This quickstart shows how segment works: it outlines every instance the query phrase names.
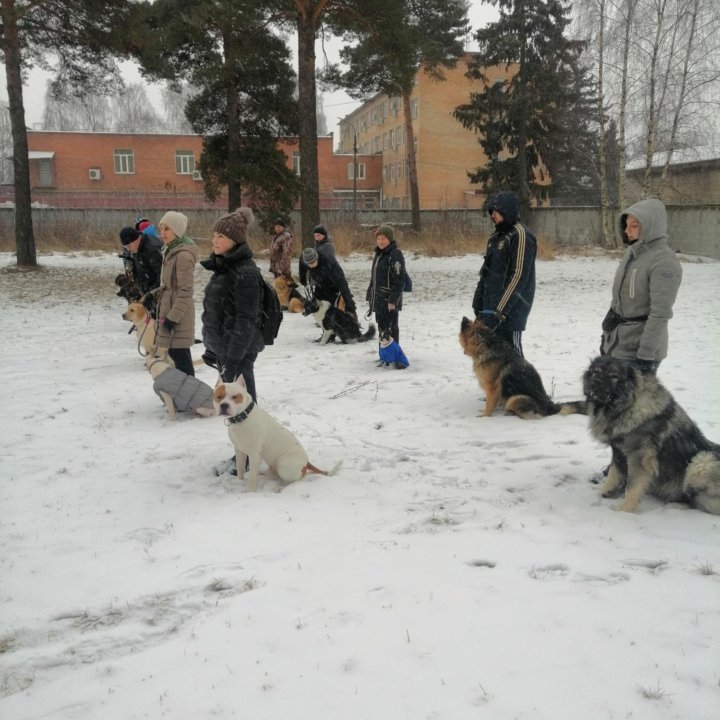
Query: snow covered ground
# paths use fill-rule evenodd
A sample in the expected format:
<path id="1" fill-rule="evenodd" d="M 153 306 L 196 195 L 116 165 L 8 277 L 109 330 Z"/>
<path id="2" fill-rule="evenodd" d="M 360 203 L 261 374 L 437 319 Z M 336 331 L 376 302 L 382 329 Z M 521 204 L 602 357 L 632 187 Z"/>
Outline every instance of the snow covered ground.
<path id="1" fill-rule="evenodd" d="M 262 720 L 512 720 L 716 720 L 720 714 L 720 518 L 644 498 L 639 514 L 616 513 L 591 481 L 608 459 L 609 451 L 591 440 L 580 415 L 528 421 L 506 416 L 481 417 L 482 393 L 457 342 L 460 318 L 469 313 L 481 257 L 407 258 L 415 289 L 401 314 L 401 342 L 412 363 L 408 371 L 375 368 L 376 344 L 319 347 L 311 341 L 320 334 L 310 318 L 287 314 L 277 344 L 261 354 L 256 369 L 259 403 L 296 434 L 320 468 L 345 460 L 337 477 L 312 477 L 277 494 L 268 476 L 257 494 L 245 493 L 235 477 L 214 477 L 210 467 L 232 454 L 223 418 L 168 420 L 123 319 L 112 281 L 121 264 L 114 255 L 44 255 L 42 273 L 0 272 L 3 322 L 0 460 L 0 718 L 69 720 L 251 718 Z M 609 304 L 611 280 L 618 260 L 601 256 L 537 262 L 537 298 L 523 346 L 555 399 L 580 398 L 580 376 L 598 347 L 600 322 Z M 711 440 L 720 441 L 720 262 L 683 262 L 684 278 L 671 327 L 671 351 L 659 375 Z M 353 292 L 362 301 L 369 274 L 370 258 L 357 255 L 344 262 Z M 197 270 L 197 333 L 206 272 Z M 214 385 L 213 370 L 202 367 L 197 376 Z"/>

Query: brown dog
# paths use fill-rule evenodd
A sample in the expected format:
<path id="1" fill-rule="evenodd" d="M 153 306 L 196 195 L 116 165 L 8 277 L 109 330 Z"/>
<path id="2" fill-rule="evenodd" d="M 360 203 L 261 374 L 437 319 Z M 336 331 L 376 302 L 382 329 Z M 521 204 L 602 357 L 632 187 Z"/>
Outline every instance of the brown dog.
<path id="1" fill-rule="evenodd" d="M 479 320 L 472 321 L 463 316 L 459 338 L 464 354 L 472 358 L 474 372 L 486 395 L 485 416 L 490 416 L 497 406 L 504 406 L 506 414 L 514 414 L 524 419 L 536 418 L 556 414 L 584 413 L 584 403 L 554 403 L 547 394 L 537 370 L 526 360 L 518 355 L 509 343 L 495 334 Z"/>
<path id="2" fill-rule="evenodd" d="M 135 325 L 138 335 L 138 347 L 142 346 L 145 354 L 154 353 L 156 346 L 156 329 L 155 322 L 150 316 L 143 305 L 139 302 L 131 302 L 128 306 L 126 310 L 122 315 L 123 319 L 131 322 Z M 167 356 L 166 361 L 172 366 L 174 366 L 172 359 Z"/>
<path id="3" fill-rule="evenodd" d="M 281 275 L 274 279 L 273 284 L 278 296 L 281 306 L 288 309 L 291 313 L 302 313 L 305 299 L 297 289 L 298 285 L 293 279 Z"/>

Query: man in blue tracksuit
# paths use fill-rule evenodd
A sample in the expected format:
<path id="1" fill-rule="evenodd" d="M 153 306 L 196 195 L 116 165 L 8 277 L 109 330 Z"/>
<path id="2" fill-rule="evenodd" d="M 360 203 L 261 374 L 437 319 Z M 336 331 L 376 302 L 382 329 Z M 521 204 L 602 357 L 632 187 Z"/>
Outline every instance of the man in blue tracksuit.
<path id="1" fill-rule="evenodd" d="M 488 211 L 495 225 L 495 231 L 489 239 L 479 281 L 473 299 L 473 309 L 477 318 L 510 343 L 518 354 L 523 357 L 521 338 L 533 303 L 535 288 L 536 239 L 530 230 L 518 221 L 519 204 L 514 192 L 502 191 L 492 196 L 488 203 Z"/>

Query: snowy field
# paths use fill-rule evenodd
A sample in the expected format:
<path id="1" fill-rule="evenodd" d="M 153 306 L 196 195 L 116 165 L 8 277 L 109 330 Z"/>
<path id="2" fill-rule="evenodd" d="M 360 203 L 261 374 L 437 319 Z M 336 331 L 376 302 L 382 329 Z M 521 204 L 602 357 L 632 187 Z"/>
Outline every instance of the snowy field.
<path id="1" fill-rule="evenodd" d="M 470 310 L 481 257 L 407 258 L 414 288 L 401 315 L 401 342 L 412 364 L 406 371 L 376 368 L 377 344 L 318 347 L 312 319 L 287 314 L 276 345 L 261 354 L 256 369 L 259 403 L 297 435 L 318 467 L 345 461 L 337 477 L 312 477 L 277 494 L 272 478 L 262 475 L 260 492 L 247 494 L 235 477 L 214 477 L 211 467 L 232 454 L 223 418 L 168 420 L 121 315 L 125 307 L 111 283 L 121 261 L 110 255 L 43 255 L 41 273 L 0 273 L 0 300 L 4 309 L 0 500 L 0 717 L 6 720 L 93 720 L 245 718 L 261 720 L 718 720 L 720 705 L 720 518 L 644 498 L 639 514 L 617 513 L 592 482 L 610 454 L 590 438 L 581 415 L 528 421 L 501 415 L 482 418 L 483 395 L 456 340 L 461 317 Z M 525 351 L 556 400 L 580 398 L 580 376 L 596 352 L 617 259 L 600 256 L 538 262 L 536 301 L 524 339 Z M 720 442 L 720 263 L 687 261 L 661 378 L 709 438 Z M 370 258 L 357 255 L 343 262 L 361 314 Z M 197 336 L 206 272 L 197 270 Z M 203 366 L 197 376 L 214 385 L 214 372 Z"/>

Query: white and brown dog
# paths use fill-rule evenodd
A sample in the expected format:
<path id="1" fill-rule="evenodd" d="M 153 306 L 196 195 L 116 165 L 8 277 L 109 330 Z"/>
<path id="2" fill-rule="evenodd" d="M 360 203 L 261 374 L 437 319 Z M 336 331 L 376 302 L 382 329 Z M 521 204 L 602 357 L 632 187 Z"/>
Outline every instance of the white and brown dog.
<path id="1" fill-rule="evenodd" d="M 341 467 L 341 461 L 330 471 L 324 471 L 311 464 L 305 450 L 292 433 L 256 404 L 247 389 L 244 379 L 240 376 L 234 383 L 218 383 L 215 388 L 213 402 L 217 415 L 227 416 L 228 435 L 235 449 L 238 478 L 242 480 L 245 474 L 246 458 L 248 462 L 247 490 L 256 491 L 259 469 L 261 459 L 276 473 L 282 483 L 278 491 L 282 490 L 287 484 L 301 480 L 309 473 L 332 475 Z"/>

